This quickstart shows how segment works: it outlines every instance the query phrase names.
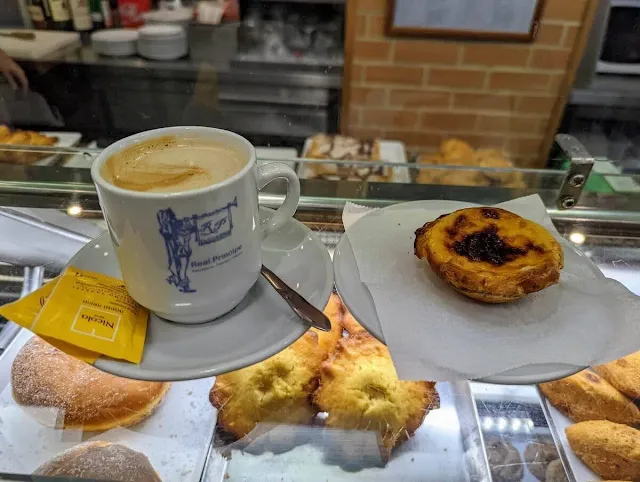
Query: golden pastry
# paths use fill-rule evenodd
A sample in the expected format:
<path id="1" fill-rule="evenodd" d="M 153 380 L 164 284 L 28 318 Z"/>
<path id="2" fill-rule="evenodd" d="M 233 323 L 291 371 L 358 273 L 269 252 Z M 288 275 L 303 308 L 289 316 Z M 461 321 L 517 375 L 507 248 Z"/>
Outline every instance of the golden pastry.
<path id="1" fill-rule="evenodd" d="M 417 230 L 414 245 L 415 255 L 421 259 L 426 259 L 437 275 L 461 293 L 476 300 L 491 303 L 502 303 L 516 300 L 530 293 L 539 291 L 558 282 L 560 271 L 563 266 L 563 253 L 560 244 L 544 227 L 503 209 L 488 207 L 463 209 L 440 217 Z"/>
<path id="2" fill-rule="evenodd" d="M 58 141 L 58 137 L 49 136 L 36 132 L 32 131 L 12 130 L 5 125 L 0 125 L 0 144 L 17 145 L 52 146 Z M 2 153 L 1 161 L 6 162 L 20 164 L 30 164 L 50 155 L 50 154 L 31 151 L 7 151 Z"/>
<path id="3" fill-rule="evenodd" d="M 492 168 L 510 168 L 514 167 L 512 163 L 507 157 L 506 153 L 500 149 L 484 148 L 474 150 L 466 141 L 451 138 L 446 140 L 440 145 L 440 152 L 421 154 L 417 157 L 416 164 L 446 165 Z M 472 170 L 452 170 L 418 169 L 417 182 L 423 184 L 455 185 L 464 186 L 499 186 L 513 188 L 521 188 L 526 187 L 522 173 L 514 171 L 510 172 L 501 172 Z"/>
<path id="4" fill-rule="evenodd" d="M 439 184 L 440 177 L 434 170 L 430 169 L 420 169 L 417 175 L 416 182 L 420 184 Z"/>
<path id="5" fill-rule="evenodd" d="M 486 168 L 514 168 L 513 164 L 507 159 L 506 155 L 503 151 L 496 149 L 477 149 L 474 154 L 474 165 Z M 484 171 L 480 174 L 489 181 L 489 185 L 508 187 L 514 188 L 519 187 L 526 187 L 522 174 L 516 171 L 508 172 Z"/>
<path id="6" fill-rule="evenodd" d="M 473 166 L 474 151 L 472 147 L 466 142 L 460 139 L 450 138 L 441 143 L 440 147 L 440 151 L 444 160 L 444 164 L 452 165 Z"/>
<path id="7" fill-rule="evenodd" d="M 331 320 L 331 330 L 327 332 L 313 328 L 310 329 L 317 335 L 320 348 L 324 354 L 323 358 L 327 358 L 334 352 L 338 342 L 342 338 L 343 330 L 344 307 L 337 293 L 332 293 L 328 303 L 324 310 L 324 314 Z"/>
<path id="8" fill-rule="evenodd" d="M 0 125 L 0 144 L 10 144 L 15 145 L 19 144 L 26 145 L 45 145 L 50 146 L 55 144 L 58 140 L 58 138 L 54 136 L 50 136 L 33 131 L 13 130 L 5 125 Z"/>
<path id="9" fill-rule="evenodd" d="M 319 159 L 350 160 L 360 160 L 365 161 L 369 160 L 380 161 L 380 145 L 378 140 L 374 139 L 361 140 L 347 136 L 335 135 L 317 134 L 311 137 L 310 145 L 304 156 L 308 158 Z"/>
<path id="10" fill-rule="evenodd" d="M 387 348 L 382 344 L 366 333 L 360 333 L 340 341 L 334 357 L 324 362 L 320 369 L 320 385 L 313 398 L 315 404 L 323 411 L 329 412 L 324 426 L 349 430 L 370 430 L 378 433 L 386 456 L 390 455 L 391 449 L 399 443 L 409 438 L 422 423 L 428 411 L 438 407 L 438 397 L 433 382 L 399 381 Z"/>
<path id="11" fill-rule="evenodd" d="M 40 146 L 51 146 L 55 144 L 59 140 L 55 137 L 52 137 L 45 135 L 32 131 L 28 131 L 29 141 L 29 145 Z"/>
<path id="12" fill-rule="evenodd" d="M 61 477 L 78 479 L 107 480 L 121 482 L 160 482 L 161 480 L 146 456 L 123 445 L 100 441 L 93 441 L 79 444 L 59 454 L 36 469 L 32 475 L 55 477 Z"/>
<path id="13" fill-rule="evenodd" d="M 311 403 L 310 399 L 318 384 L 318 367 L 325 355 L 318 342 L 318 336 L 309 330 L 301 338 L 279 353 L 257 364 L 232 372 L 217 376 L 209 397 L 212 405 L 218 409 L 218 422 L 223 429 L 240 439 L 248 434 L 260 423 L 306 424 L 311 422 L 317 412 Z"/>
<path id="14" fill-rule="evenodd" d="M 311 137 L 309 146 L 305 152 L 304 157 L 314 159 L 369 161 L 380 161 L 380 141 L 376 139 L 368 139 L 362 140 L 347 136 L 318 134 Z M 313 173 L 313 177 L 329 180 L 347 180 L 377 182 L 389 181 L 392 177 L 392 171 L 388 167 L 372 164 L 371 166 L 328 163 L 324 164 L 314 164 L 306 165 Z"/>
<path id="15" fill-rule="evenodd" d="M 441 169 L 428 168 L 422 165 L 440 165 L 445 164 L 444 159 L 440 153 L 431 153 L 427 154 L 420 154 L 416 159 L 415 163 L 417 167 L 417 177 L 416 181 L 421 184 L 440 184 L 439 181 L 445 171 Z"/>
<path id="16" fill-rule="evenodd" d="M 640 480 L 640 431 L 626 425 L 618 424 L 609 421 L 602 420 L 580 422 L 569 427 L 565 430 L 568 442 L 578 457 L 592 470 L 604 479 L 612 479 L 630 481 Z"/>
<path id="17" fill-rule="evenodd" d="M 472 186 L 489 186 L 489 181 L 482 173 L 476 170 L 460 170 L 456 171 L 450 170 L 452 171 L 443 171 L 437 183 L 443 185 Z"/>
<path id="18" fill-rule="evenodd" d="M 117 427 L 125 427 L 139 422 L 151 414 L 160 403 L 170 387 L 169 383 L 140 381 L 117 377 L 101 371 L 88 364 L 66 354 L 34 335 L 22 348 L 13 361 L 11 376 L 13 397 L 18 404 L 31 407 L 50 407 L 58 410 L 59 420 L 65 428 L 79 428 L 85 431 L 102 431 Z"/>
<path id="19" fill-rule="evenodd" d="M 597 374 L 588 370 L 585 370 L 577 374 L 557 381 L 539 384 L 539 388 L 546 397 L 558 410 L 562 412 L 575 422 L 590 420 L 609 420 L 613 422 L 627 424 L 640 424 L 640 410 L 632 401 Z"/>
<path id="20" fill-rule="evenodd" d="M 506 168 L 513 167 L 512 163 L 507 160 L 504 152 L 498 149 L 490 149 L 477 149 L 474 153 L 474 164 L 481 167 L 494 168 Z"/>
<path id="21" fill-rule="evenodd" d="M 629 397 L 635 399 L 640 399 L 640 351 L 614 361 L 594 367 L 594 370 L 620 391 Z"/>
<path id="22" fill-rule="evenodd" d="M 425 154 L 420 154 L 416 159 L 416 164 L 422 164 L 441 165 L 446 164 L 443 156 L 439 153 L 427 153 Z"/>
<path id="23" fill-rule="evenodd" d="M 13 132 L 7 137 L 4 140 L 3 144 L 14 145 L 29 145 L 30 140 L 30 136 L 28 132 L 18 130 Z"/>

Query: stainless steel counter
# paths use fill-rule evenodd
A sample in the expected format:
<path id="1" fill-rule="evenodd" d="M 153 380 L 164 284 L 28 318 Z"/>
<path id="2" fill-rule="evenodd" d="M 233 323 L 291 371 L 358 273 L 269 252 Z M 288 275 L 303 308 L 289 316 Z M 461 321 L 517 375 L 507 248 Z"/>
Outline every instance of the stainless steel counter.
<path id="1" fill-rule="evenodd" d="M 203 74 L 211 73 L 216 74 L 219 82 L 233 82 L 239 80 L 244 84 L 263 85 L 267 84 L 328 89 L 340 89 L 342 82 L 342 62 L 328 62 L 306 61 L 279 63 L 267 58 L 263 62 L 252 56 L 245 66 L 243 56 L 223 45 L 216 45 L 217 58 L 229 61 L 194 60 L 189 57 L 167 61 L 148 60 L 138 56 L 122 57 L 108 57 L 97 54 L 89 45 L 56 54 L 37 61 L 23 62 L 45 68 L 60 64 L 64 64 L 91 67 L 97 72 L 104 69 L 111 75 L 124 74 L 128 76 L 179 79 L 194 79 Z"/>
<path id="2" fill-rule="evenodd" d="M 571 105 L 584 105 L 608 107 L 635 108 L 640 107 L 640 76 L 603 74 L 596 74 L 591 83 L 587 88 L 583 88 L 575 89 L 571 92 L 568 103 Z"/>

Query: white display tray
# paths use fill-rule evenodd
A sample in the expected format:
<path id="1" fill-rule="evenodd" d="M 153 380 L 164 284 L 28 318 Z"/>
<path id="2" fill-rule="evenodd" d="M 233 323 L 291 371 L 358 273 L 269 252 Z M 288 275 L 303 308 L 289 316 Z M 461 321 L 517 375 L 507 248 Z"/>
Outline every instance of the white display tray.
<path id="1" fill-rule="evenodd" d="M 142 422 L 127 428 L 118 428 L 102 432 L 84 432 L 80 430 L 63 430 L 50 428 L 37 422 L 27 409 L 16 404 L 12 397 L 9 377 L 13 361 L 19 350 L 33 335 L 23 328 L 0 358 L 0 454 L 0 473 L 31 474 L 38 466 L 63 451 L 85 441 L 98 440 L 121 444 L 145 454 L 164 482 L 195 482 L 200 480 L 203 472 L 216 421 L 217 411 L 209 404 L 208 395 L 214 381 L 213 377 L 185 382 L 174 382 L 157 409 Z M 39 409 L 43 416 L 55 419 L 57 414 L 54 409 Z"/>
<path id="2" fill-rule="evenodd" d="M 52 147 L 59 147 L 61 148 L 77 146 L 82 137 L 82 134 L 78 132 L 51 132 L 47 131 L 41 133 L 48 136 L 58 137 L 58 142 Z M 61 154 L 54 154 L 38 161 L 33 165 L 40 165 L 44 166 L 53 164 L 60 158 Z"/>
<path id="3" fill-rule="evenodd" d="M 440 408 L 430 411 L 422 424 L 409 440 L 402 443 L 393 450 L 390 460 L 384 463 L 375 432 L 363 430 L 341 430 L 324 428 L 322 422 L 326 414 L 319 414 L 314 425 L 265 425 L 257 427 L 247 438 L 253 441 L 223 442 L 225 435 L 218 430 L 203 482 L 247 482 L 354 481 L 405 482 L 446 481 L 485 482 L 490 481 L 487 461 L 478 422 L 476 405 L 467 382 L 436 384 L 440 399 Z"/>
<path id="4" fill-rule="evenodd" d="M 70 156 L 67 156 L 62 164 L 61 163 L 62 167 L 77 168 L 83 168 L 90 169 L 92 163 L 96 156 L 90 153 L 86 152 L 87 153 L 81 153 Z M 88 149 L 97 149 L 97 141 L 92 141 L 85 146 Z"/>
<path id="5" fill-rule="evenodd" d="M 555 408 L 539 390 L 542 407 L 562 461 L 569 478 L 570 482 L 591 482 L 603 480 L 583 463 L 570 446 L 566 436 L 565 429 L 575 423 Z"/>
<path id="6" fill-rule="evenodd" d="M 398 141 L 380 140 L 380 153 L 381 161 L 384 162 L 407 165 L 407 161 L 404 143 Z M 409 170 L 409 166 L 393 168 L 391 182 L 404 183 L 411 183 Z M 310 167 L 310 165 L 303 162 L 299 162 L 297 172 L 299 179 L 310 179 L 314 178 L 313 172 Z M 310 148 L 311 142 L 311 138 L 307 138 L 304 145 L 302 158 L 305 157 Z"/>
<path id="7" fill-rule="evenodd" d="M 51 147 L 66 148 L 76 146 L 80 141 L 82 137 L 82 134 L 78 132 L 66 132 L 46 131 L 42 131 L 41 134 L 58 138 L 58 141 Z M 52 154 L 41 159 L 29 165 L 46 166 L 54 164 L 63 154 Z M 0 152 L 2 149 L 0 146 Z"/>

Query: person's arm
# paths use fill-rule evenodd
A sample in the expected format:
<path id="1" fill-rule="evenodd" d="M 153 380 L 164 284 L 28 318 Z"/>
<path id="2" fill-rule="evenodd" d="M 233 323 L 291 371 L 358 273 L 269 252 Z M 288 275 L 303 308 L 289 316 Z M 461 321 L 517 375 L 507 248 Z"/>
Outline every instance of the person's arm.
<path id="1" fill-rule="evenodd" d="M 0 72 L 6 79 L 12 89 L 16 90 L 20 88 L 25 91 L 28 89 L 28 80 L 22 68 L 10 57 L 6 53 L 0 49 Z"/>

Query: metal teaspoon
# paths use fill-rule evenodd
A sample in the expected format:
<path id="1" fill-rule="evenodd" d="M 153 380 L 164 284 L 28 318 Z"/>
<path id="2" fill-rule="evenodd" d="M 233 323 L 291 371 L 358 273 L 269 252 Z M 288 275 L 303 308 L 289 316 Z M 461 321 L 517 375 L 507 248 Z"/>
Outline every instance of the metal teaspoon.
<path id="1" fill-rule="evenodd" d="M 262 265 L 261 269 L 261 273 L 264 277 L 284 299 L 298 316 L 308 323 L 313 327 L 323 331 L 331 331 L 331 322 L 323 313 L 312 305 L 303 297 L 291 288 L 282 280 L 269 269 Z"/>

